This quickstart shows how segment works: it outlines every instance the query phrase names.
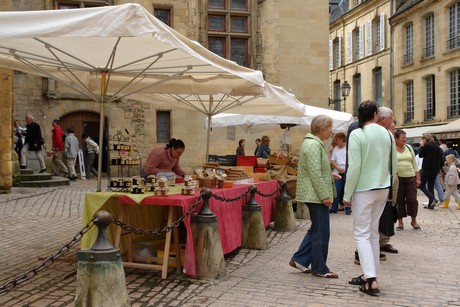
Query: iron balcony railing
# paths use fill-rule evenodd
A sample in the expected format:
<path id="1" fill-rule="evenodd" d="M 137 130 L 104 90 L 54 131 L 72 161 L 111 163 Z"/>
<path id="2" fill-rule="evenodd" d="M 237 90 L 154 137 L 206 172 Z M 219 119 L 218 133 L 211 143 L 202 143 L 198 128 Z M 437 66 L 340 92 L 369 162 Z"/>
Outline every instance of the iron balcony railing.
<path id="1" fill-rule="evenodd" d="M 423 49 L 423 58 L 427 58 L 433 56 L 434 56 L 434 46 L 430 46 Z"/>
<path id="2" fill-rule="evenodd" d="M 452 105 L 447 107 L 448 118 L 456 118 L 460 117 L 460 105 Z"/>
<path id="3" fill-rule="evenodd" d="M 434 114 L 433 109 L 429 108 L 430 109 L 425 109 L 424 112 L 424 121 L 429 121 L 433 120 Z"/>
<path id="4" fill-rule="evenodd" d="M 405 54 L 404 57 L 403 61 L 403 65 L 408 64 L 414 63 L 413 62 L 413 53 L 407 53 L 409 54 Z"/>
<path id="5" fill-rule="evenodd" d="M 460 47 L 460 35 L 458 35 L 456 36 L 451 38 L 447 40 L 447 49 L 450 50 Z"/>
<path id="6" fill-rule="evenodd" d="M 405 112 L 404 115 L 404 123 L 411 123 L 414 118 L 414 112 L 412 111 L 410 112 Z"/>

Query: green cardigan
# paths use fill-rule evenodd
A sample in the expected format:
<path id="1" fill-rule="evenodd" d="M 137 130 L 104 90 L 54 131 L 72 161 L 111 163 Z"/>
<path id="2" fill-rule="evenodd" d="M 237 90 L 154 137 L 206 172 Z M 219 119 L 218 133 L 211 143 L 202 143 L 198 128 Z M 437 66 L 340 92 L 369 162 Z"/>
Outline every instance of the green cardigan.
<path id="1" fill-rule="evenodd" d="M 329 158 L 326 152 L 325 146 L 322 140 L 310 133 L 305 136 L 300 152 L 298 166 L 297 184 L 296 193 L 296 199 L 301 202 L 318 203 L 322 204 L 322 200 L 328 198 L 333 202 L 336 192 Z"/>

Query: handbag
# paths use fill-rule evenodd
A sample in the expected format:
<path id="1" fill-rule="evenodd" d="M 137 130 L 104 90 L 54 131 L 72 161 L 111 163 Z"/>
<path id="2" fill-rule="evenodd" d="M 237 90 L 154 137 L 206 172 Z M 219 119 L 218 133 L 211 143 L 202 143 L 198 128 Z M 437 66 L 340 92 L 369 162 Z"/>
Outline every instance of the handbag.
<path id="1" fill-rule="evenodd" d="M 398 214 L 397 215 L 396 203 L 392 200 L 388 199 L 386 203 L 383 211 L 379 221 L 379 232 L 388 237 L 392 237 L 395 233 L 394 228 L 394 224 L 397 220 Z M 390 184 L 389 195 L 392 195 L 393 187 L 392 161 L 392 147 L 391 145 L 390 156 Z M 391 135 L 390 137 L 391 143 L 392 143 Z"/>

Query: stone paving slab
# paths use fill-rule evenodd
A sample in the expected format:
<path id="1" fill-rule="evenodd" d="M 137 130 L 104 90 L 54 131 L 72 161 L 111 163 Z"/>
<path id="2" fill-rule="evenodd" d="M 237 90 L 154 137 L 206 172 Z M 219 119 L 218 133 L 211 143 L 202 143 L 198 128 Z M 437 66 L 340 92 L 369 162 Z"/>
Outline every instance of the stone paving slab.
<path id="1" fill-rule="evenodd" d="M 397 232 L 390 242 L 400 250 L 399 254 L 387 254 L 387 261 L 382 262 L 379 283 L 383 294 L 377 298 L 370 297 L 359 292 L 356 286 L 348 285 L 348 279 L 361 274 L 360 266 L 353 264 L 354 241 L 352 234 L 352 216 L 347 216 L 342 213 L 331 215 L 331 236 L 328 266 L 340 275 L 339 279 L 329 280 L 311 276 L 291 268 L 287 263 L 297 248 L 309 226 L 309 221 L 297 220 L 298 229 L 290 233 L 278 233 L 268 227 L 269 248 L 265 251 L 239 250 L 226 257 L 227 275 L 224 280 L 213 282 L 193 279 L 181 274 L 170 274 L 167 280 L 160 279 L 160 272 L 126 268 L 126 279 L 132 306 L 460 306 L 460 276 L 458 263 L 460 248 L 460 211 L 451 203 L 451 209 L 426 210 L 420 205 L 418 221 L 423 230 L 417 232 L 411 228 L 407 218 L 404 231 Z M 40 263 L 47 257 L 55 253 L 81 229 L 81 218 L 85 193 L 96 190 L 96 180 L 78 180 L 67 187 L 34 189 L 30 188 L 14 188 L 11 194 L 0 195 L 0 284 Z M 78 243 L 69 253 L 32 279 L 9 292 L 0 295 L 0 306 L 73 306 L 76 287 L 76 269 L 75 252 L 79 248 Z M 420 194 L 419 201 L 423 203 L 427 199 Z"/>

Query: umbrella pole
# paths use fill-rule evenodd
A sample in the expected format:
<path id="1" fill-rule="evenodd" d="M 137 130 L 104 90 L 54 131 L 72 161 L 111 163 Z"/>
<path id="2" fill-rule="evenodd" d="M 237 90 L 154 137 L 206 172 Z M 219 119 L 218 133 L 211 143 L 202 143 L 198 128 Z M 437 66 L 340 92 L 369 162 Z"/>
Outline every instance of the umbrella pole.
<path id="1" fill-rule="evenodd" d="M 103 140 L 104 132 L 104 121 L 105 117 L 104 112 L 106 97 L 105 98 L 106 84 L 106 72 L 102 72 L 101 75 L 101 94 L 100 111 L 100 115 L 99 138 L 99 143 L 100 149 L 98 157 L 98 167 L 97 188 L 97 192 L 101 192 L 102 169 L 102 157 L 104 150 L 103 146 L 104 146 Z"/>
<path id="2" fill-rule="evenodd" d="M 204 162 L 208 162 L 209 154 L 210 141 L 211 121 L 211 115 L 208 114 L 208 119 L 207 132 L 207 136 L 206 153 L 206 161 Z"/>

